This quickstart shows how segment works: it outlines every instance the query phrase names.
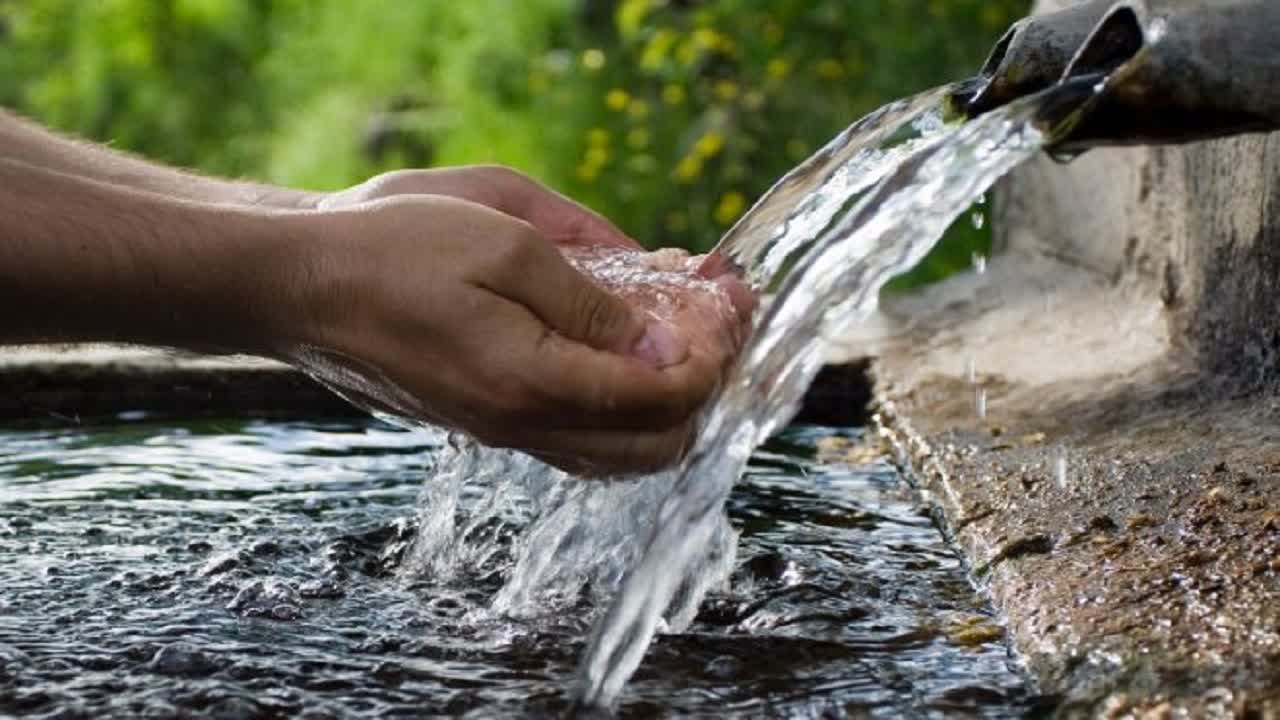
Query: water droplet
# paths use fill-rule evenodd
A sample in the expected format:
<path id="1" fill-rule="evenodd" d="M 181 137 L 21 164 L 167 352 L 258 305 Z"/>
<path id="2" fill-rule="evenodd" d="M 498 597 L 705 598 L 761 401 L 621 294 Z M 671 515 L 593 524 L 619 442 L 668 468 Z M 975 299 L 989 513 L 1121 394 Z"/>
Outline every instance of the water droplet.
<path id="1" fill-rule="evenodd" d="M 976 384 L 977 380 L 976 363 L 974 359 L 971 357 L 967 359 L 966 366 L 966 378 L 968 383 L 972 384 Z"/>
<path id="2" fill-rule="evenodd" d="M 987 257 L 980 253 L 974 252 L 971 258 L 973 270 L 980 275 L 985 275 L 987 268 Z"/>
<path id="3" fill-rule="evenodd" d="M 1057 455 L 1054 460 L 1054 479 L 1059 489 L 1066 490 L 1068 465 L 1066 451 L 1060 448 Z"/>
<path id="4" fill-rule="evenodd" d="M 976 386 L 974 393 L 974 406 L 976 415 L 979 420 L 985 420 L 987 413 L 987 402 L 986 391 L 984 387 Z"/>
<path id="5" fill-rule="evenodd" d="M 984 211 L 980 209 L 975 209 L 971 215 L 971 220 L 973 227 L 977 230 L 982 230 L 985 226 L 986 220 L 986 216 Z"/>

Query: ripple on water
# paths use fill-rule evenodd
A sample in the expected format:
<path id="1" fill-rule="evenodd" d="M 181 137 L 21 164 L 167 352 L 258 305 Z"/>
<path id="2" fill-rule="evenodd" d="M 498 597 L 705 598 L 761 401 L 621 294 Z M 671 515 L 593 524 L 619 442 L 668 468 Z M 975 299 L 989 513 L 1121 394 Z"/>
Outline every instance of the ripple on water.
<path id="1" fill-rule="evenodd" d="M 512 559 L 499 553 L 465 574 L 401 582 L 394 572 L 417 531 L 411 521 L 417 496 L 442 437 L 368 422 L 282 423 L 223 421 L 170 425 L 135 422 L 112 428 L 3 434 L 0 488 L 0 714 L 55 717 L 417 717 L 433 715 L 533 715 L 562 713 L 593 608 L 585 595 L 576 612 L 515 620 L 484 613 Z M 888 467 L 823 464 L 814 458 L 821 429 L 797 429 L 759 452 L 728 508 L 742 539 L 730 590 L 711 594 L 688 632 L 661 637 L 631 686 L 619 714 L 638 717 L 664 711 L 703 716 L 942 715 L 960 711 L 1003 718 L 1033 703 L 995 634 L 964 634 L 989 642 L 958 643 L 953 628 L 991 622 L 956 558 Z"/>

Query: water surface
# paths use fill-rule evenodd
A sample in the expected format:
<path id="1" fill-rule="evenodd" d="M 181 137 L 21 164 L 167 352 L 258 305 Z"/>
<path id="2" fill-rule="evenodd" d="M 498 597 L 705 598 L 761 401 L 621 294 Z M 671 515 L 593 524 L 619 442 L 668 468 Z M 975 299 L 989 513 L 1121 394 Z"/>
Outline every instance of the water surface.
<path id="1" fill-rule="evenodd" d="M 0 433 L 0 714 L 40 717 L 287 717 L 559 716 L 567 710 L 578 656 L 599 606 L 585 590 L 577 608 L 511 618 L 491 609 L 519 554 L 503 549 L 522 529 L 495 524 L 494 551 L 465 570 L 438 577 L 401 571 L 401 559 L 417 537 L 415 503 L 445 439 L 437 433 L 396 429 L 376 421 L 296 423 L 227 421 L 180 424 L 125 422 L 112 428 Z M 1036 704 L 1014 669 L 984 600 L 972 588 L 959 561 L 889 465 L 849 448 L 857 432 L 795 427 L 757 451 L 727 504 L 732 527 L 742 534 L 729 586 L 713 589 L 686 631 L 659 636 L 618 707 L 620 716 L 899 717 L 1020 715 Z M 461 492 L 458 512 L 464 517 L 489 496 L 483 479 Z"/>

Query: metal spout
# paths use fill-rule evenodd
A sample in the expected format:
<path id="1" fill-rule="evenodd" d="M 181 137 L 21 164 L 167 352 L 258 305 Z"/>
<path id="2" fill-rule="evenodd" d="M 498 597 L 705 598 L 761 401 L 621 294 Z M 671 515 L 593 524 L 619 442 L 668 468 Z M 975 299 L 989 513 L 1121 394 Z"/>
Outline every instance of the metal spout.
<path id="1" fill-rule="evenodd" d="M 1178 143 L 1244 133 L 1280 130 L 1280 0 L 1108 0 L 1084 2 L 1061 12 L 1030 18 L 1015 25 L 996 47 L 983 70 L 983 82 L 973 96 L 953 98 L 971 115 L 978 115 L 1015 98 L 1060 83 L 1092 77 L 1105 78 L 1099 102 L 1058 146 L 1071 151 L 1102 145 Z"/>
<path id="2" fill-rule="evenodd" d="M 997 43 L 979 74 L 975 93 L 970 97 L 958 97 L 953 99 L 972 116 L 976 116 L 1023 96 L 1043 90 L 1057 83 L 1080 48 L 1116 0 L 1090 0 L 1057 12 L 1029 17 L 1015 23 Z"/>
<path id="3" fill-rule="evenodd" d="M 1280 130 L 1280 3 L 1275 0 L 1128 0 L 1113 6 L 1064 71 L 1063 79 L 1101 74 L 1107 77 L 1099 103 L 1068 139 L 1066 145 L 1146 144 L 1179 143 L 1244 133 Z"/>

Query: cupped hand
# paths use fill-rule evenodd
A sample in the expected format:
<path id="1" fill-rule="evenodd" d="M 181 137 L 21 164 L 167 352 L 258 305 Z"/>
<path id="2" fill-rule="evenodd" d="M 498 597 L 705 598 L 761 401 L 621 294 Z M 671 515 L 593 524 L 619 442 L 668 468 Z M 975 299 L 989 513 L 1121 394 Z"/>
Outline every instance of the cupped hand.
<path id="1" fill-rule="evenodd" d="M 404 195 L 303 215 L 309 241 L 293 295 L 299 329 L 282 354 L 360 405 L 467 431 L 485 444 L 519 449 L 573 471 L 602 474 L 650 470 L 672 463 L 687 447 L 696 413 L 711 394 L 742 340 L 733 306 L 711 281 L 702 281 L 706 287 L 681 289 L 692 299 L 673 303 L 665 313 L 655 306 L 614 295 L 573 267 L 535 226 L 493 209 L 453 197 Z"/>
<path id="2" fill-rule="evenodd" d="M 636 249 L 640 246 L 606 219 L 516 170 L 497 165 L 479 165 L 424 170 L 420 169 L 401 170 L 384 173 L 346 190 L 316 197 L 312 202 L 318 209 L 341 209 L 374 200 L 407 195 L 440 195 L 470 201 L 531 224 L 543 237 L 561 246 L 599 246 Z"/>

